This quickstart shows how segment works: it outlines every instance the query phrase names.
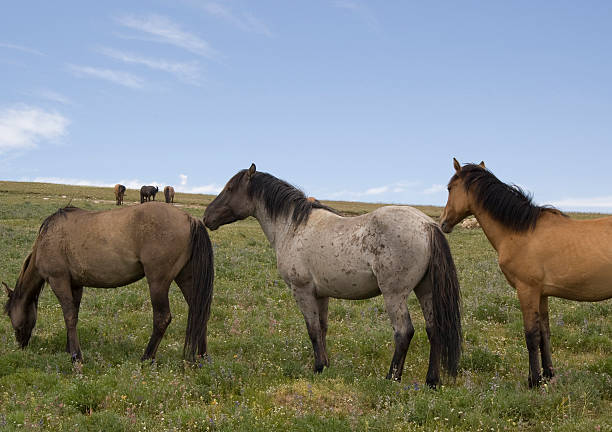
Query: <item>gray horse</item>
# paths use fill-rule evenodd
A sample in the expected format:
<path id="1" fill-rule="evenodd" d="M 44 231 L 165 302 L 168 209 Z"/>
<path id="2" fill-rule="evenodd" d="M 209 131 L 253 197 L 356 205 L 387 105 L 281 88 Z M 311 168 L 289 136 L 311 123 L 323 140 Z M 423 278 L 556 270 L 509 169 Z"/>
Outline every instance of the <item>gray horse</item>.
<path id="1" fill-rule="evenodd" d="M 319 372 L 329 364 L 326 348 L 327 317 L 329 297 L 347 299 L 366 299 L 382 294 L 394 330 L 395 350 L 387 378 L 400 381 L 402 375 L 406 353 L 414 332 L 406 301 L 411 291 L 415 291 L 425 317 L 430 346 L 429 366 L 425 383 L 434 388 L 439 382 L 440 359 L 451 375 L 456 376 L 461 349 L 460 294 L 456 272 L 447 241 L 435 222 L 420 211 L 407 206 L 387 206 L 365 215 L 354 217 L 343 217 L 317 200 L 307 198 L 300 190 L 266 173 L 257 172 L 254 164 L 247 170 L 242 170 L 232 177 L 222 191 L 206 209 L 204 219 L 206 226 L 213 230 L 223 225 L 252 216 L 258 220 L 266 236 L 276 251 L 278 271 L 289 286 L 304 316 L 315 355 L 314 371 Z"/>

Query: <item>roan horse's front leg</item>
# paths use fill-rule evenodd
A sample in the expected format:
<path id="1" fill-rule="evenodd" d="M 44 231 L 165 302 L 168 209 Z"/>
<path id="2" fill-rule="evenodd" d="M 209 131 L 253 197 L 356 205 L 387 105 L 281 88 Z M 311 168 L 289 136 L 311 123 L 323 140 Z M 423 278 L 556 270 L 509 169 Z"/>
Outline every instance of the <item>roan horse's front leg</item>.
<path id="1" fill-rule="evenodd" d="M 291 286 L 294 297 L 305 319 L 308 333 L 312 343 L 315 357 L 314 370 L 317 373 L 322 372 L 323 368 L 328 365 L 327 355 L 325 351 L 325 345 L 321 325 L 321 315 L 319 309 L 319 299 L 315 295 L 315 290 L 313 285 L 309 284 L 305 286 L 299 286 L 292 284 Z M 325 315 L 325 324 L 327 320 Z M 327 307 L 324 311 L 327 312 Z"/>

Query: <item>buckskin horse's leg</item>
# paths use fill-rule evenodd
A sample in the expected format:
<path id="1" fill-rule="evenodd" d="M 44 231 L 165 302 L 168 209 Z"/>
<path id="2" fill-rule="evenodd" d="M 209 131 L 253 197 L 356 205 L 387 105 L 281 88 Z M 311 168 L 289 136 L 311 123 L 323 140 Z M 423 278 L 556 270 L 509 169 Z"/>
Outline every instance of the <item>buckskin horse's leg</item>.
<path id="1" fill-rule="evenodd" d="M 439 336 L 435 332 L 435 326 L 433 314 L 432 293 L 430 279 L 426 276 L 414 290 L 421 306 L 426 324 L 426 330 L 430 345 L 429 365 L 426 377 L 426 383 L 429 387 L 434 388 L 439 384 L 440 378 L 440 368 L 441 348 Z"/>
<path id="2" fill-rule="evenodd" d="M 540 326 L 541 334 L 540 349 L 542 362 L 543 374 L 544 377 L 549 379 L 554 376 L 554 371 L 552 361 L 550 338 L 549 313 L 548 312 L 548 296 L 542 296 L 540 302 Z"/>
<path id="3" fill-rule="evenodd" d="M 526 343 L 529 354 L 529 372 L 528 383 L 530 388 L 539 386 L 541 382 L 541 373 L 539 352 L 541 340 L 541 334 L 539 310 L 541 296 L 539 290 L 523 284 L 517 284 L 516 287 L 523 315 L 524 327 Z"/>
<path id="4" fill-rule="evenodd" d="M 326 358 L 322 336 L 319 308 L 315 294 L 315 290 L 313 284 L 308 284 L 304 286 L 297 286 L 294 284 L 291 285 L 294 297 L 305 319 L 308 333 L 313 346 L 315 360 L 314 367 L 314 371 L 318 373 L 322 372 L 326 362 Z"/>
<path id="5" fill-rule="evenodd" d="M 67 342 L 72 361 L 82 361 L 82 356 L 76 328 L 78 320 L 78 310 L 75 306 L 75 301 L 69 275 L 61 277 L 49 277 L 49 283 L 62 308 L 67 332 Z"/>

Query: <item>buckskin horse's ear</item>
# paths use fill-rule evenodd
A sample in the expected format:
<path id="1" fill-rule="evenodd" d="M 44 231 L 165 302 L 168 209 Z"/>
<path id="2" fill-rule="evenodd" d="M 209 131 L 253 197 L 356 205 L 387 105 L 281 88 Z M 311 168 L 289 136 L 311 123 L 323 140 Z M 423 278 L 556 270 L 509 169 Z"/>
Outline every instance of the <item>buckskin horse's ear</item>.
<path id="1" fill-rule="evenodd" d="M 459 162 L 458 162 L 456 158 L 453 158 L 453 164 L 456 171 L 457 172 L 461 171 L 461 166 Z"/>
<path id="2" fill-rule="evenodd" d="M 248 171 L 248 176 L 251 177 L 256 171 L 256 165 L 253 163 L 252 163 Z"/>
<path id="3" fill-rule="evenodd" d="M 481 167 L 484 169 L 486 169 L 486 167 L 484 161 L 481 161 L 479 165 Z"/>
<path id="4" fill-rule="evenodd" d="M 2 284 L 6 292 L 8 297 L 11 297 L 13 293 L 13 292 L 8 286 L 5 282 L 2 282 Z"/>

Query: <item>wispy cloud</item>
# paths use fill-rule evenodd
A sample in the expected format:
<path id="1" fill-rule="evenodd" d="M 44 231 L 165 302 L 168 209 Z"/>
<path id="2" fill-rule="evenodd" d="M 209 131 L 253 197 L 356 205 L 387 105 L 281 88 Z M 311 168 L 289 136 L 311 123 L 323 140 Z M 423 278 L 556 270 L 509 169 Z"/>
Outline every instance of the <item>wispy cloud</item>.
<path id="1" fill-rule="evenodd" d="M 223 189 L 223 185 L 212 184 L 207 185 L 188 187 L 181 186 L 176 188 L 179 192 L 191 193 L 202 194 L 217 194 Z"/>
<path id="2" fill-rule="evenodd" d="M 365 2 L 356 0 L 337 0 L 333 3 L 335 7 L 349 11 L 355 15 L 360 19 L 372 30 L 376 31 L 380 30 L 380 26 L 378 20 L 366 4 Z"/>
<path id="3" fill-rule="evenodd" d="M 382 186 L 380 187 L 375 187 L 367 189 L 363 194 L 364 195 L 378 195 L 386 192 L 389 191 L 389 186 Z"/>
<path id="4" fill-rule="evenodd" d="M 433 185 L 427 188 L 422 192 L 425 194 L 435 194 L 446 190 L 446 186 L 442 184 L 433 184 Z"/>
<path id="5" fill-rule="evenodd" d="M 183 30 L 180 26 L 166 17 L 154 14 L 144 15 L 139 17 L 131 15 L 127 15 L 116 18 L 116 21 L 123 26 L 146 34 L 151 40 L 162 43 L 173 45 L 189 51 L 195 54 L 210 58 L 215 57 L 216 53 L 209 44 L 198 36 Z"/>
<path id="6" fill-rule="evenodd" d="M 35 93 L 40 97 L 51 101 L 60 103 L 66 105 L 71 105 L 74 103 L 70 99 L 63 95 L 57 92 L 50 90 L 41 90 Z"/>
<path id="7" fill-rule="evenodd" d="M 187 184 L 188 176 L 184 174 L 179 174 L 180 179 L 180 183 L 183 187 L 184 186 Z"/>
<path id="8" fill-rule="evenodd" d="M 78 77 L 92 77 L 104 80 L 130 88 L 136 89 L 140 89 L 144 87 L 144 79 L 129 73 L 110 69 L 98 68 L 88 66 L 68 65 L 69 68 L 74 75 Z"/>
<path id="9" fill-rule="evenodd" d="M 612 208 L 612 196 L 602 196 L 598 197 L 571 198 L 566 198 L 552 202 L 551 204 L 556 207 L 564 209 L 608 209 Z"/>
<path id="10" fill-rule="evenodd" d="M 225 21 L 243 31 L 260 34 L 271 37 L 272 33 L 265 23 L 264 23 L 249 12 L 244 11 L 236 13 L 227 6 L 218 2 L 213 2 L 209 1 L 202 4 L 199 4 L 202 9 L 209 14 Z"/>
<path id="11" fill-rule="evenodd" d="M 15 50 L 23 52 L 40 56 L 46 56 L 48 55 L 44 53 L 35 49 L 20 45 L 10 43 L 6 43 L 0 42 L 0 48 L 3 48 Z"/>
<path id="12" fill-rule="evenodd" d="M 11 151 L 36 148 L 39 142 L 49 140 L 58 139 L 66 134 L 69 121 L 67 118 L 55 111 L 48 111 L 35 107 L 21 105 L 19 106 L 0 110 L 0 153 Z"/>
<path id="13" fill-rule="evenodd" d="M 201 72 L 198 62 L 172 62 L 162 59 L 154 59 L 109 48 L 101 48 L 99 51 L 108 57 L 130 64 L 136 64 L 145 66 L 151 69 L 157 70 L 169 73 L 174 75 L 182 81 L 194 85 L 199 85 L 201 80 Z"/>

